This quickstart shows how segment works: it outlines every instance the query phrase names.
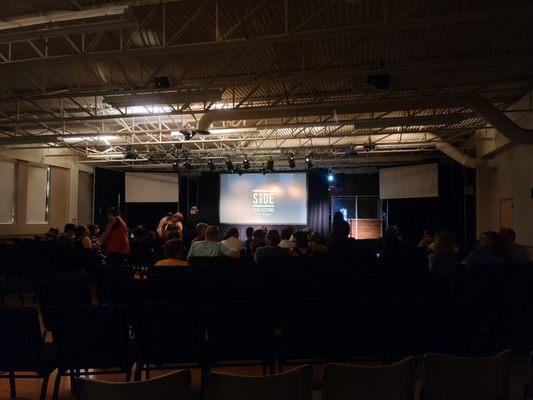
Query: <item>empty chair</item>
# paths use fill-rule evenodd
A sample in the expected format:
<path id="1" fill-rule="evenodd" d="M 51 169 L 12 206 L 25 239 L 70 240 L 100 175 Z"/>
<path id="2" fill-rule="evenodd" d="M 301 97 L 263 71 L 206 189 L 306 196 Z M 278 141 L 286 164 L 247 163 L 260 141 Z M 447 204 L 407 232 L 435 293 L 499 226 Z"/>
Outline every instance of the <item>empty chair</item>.
<path id="1" fill-rule="evenodd" d="M 53 321 L 52 328 L 53 340 L 57 350 L 58 362 L 58 371 L 54 388 L 54 399 L 57 398 L 61 377 L 68 374 L 73 382 L 75 377 L 79 376 L 83 368 L 86 374 L 108 373 L 118 373 L 122 372 L 126 374 L 126 380 L 129 380 L 133 358 L 129 351 L 129 334 L 123 307 L 114 305 L 93 305 L 91 306 L 62 307 L 52 308 L 50 312 Z M 109 369 L 106 371 L 95 371 L 87 373 L 87 369 Z"/>
<path id="2" fill-rule="evenodd" d="M 39 303 L 45 329 L 45 332 L 50 330 L 51 326 L 51 321 L 49 311 L 51 307 L 64 306 L 87 305 L 91 303 L 89 285 L 86 280 L 78 279 L 55 279 L 51 280 L 42 280 L 38 282 L 38 295 Z"/>
<path id="3" fill-rule="evenodd" d="M 312 397 L 312 368 L 309 364 L 304 366 L 275 375 L 263 376 L 247 376 L 219 373 L 212 373 L 208 376 L 207 399 L 210 400 L 281 400 L 310 400 Z"/>
<path id="4" fill-rule="evenodd" d="M 82 378 L 77 379 L 76 385 L 77 400 L 149 400 L 153 399 L 162 400 L 189 400 L 191 397 L 191 373 L 187 370 L 180 370 L 155 378 L 139 382 L 124 383 L 106 382 Z"/>
<path id="5" fill-rule="evenodd" d="M 510 366 L 511 360 L 510 351 L 506 350 L 490 357 L 468 358 L 437 354 L 427 354 L 424 358 L 424 373 L 421 396 L 425 400 L 491 400 L 508 398 L 510 389 Z"/>
<path id="6" fill-rule="evenodd" d="M 398 362 L 383 366 L 361 366 L 337 364 L 326 364 L 324 374 L 324 382 L 322 392 L 322 400 L 329 400 L 359 399 L 370 400 L 412 400 L 414 396 L 416 361 L 416 357 L 408 357 Z"/>
<path id="7" fill-rule="evenodd" d="M 49 376 L 56 366 L 56 361 L 52 343 L 43 343 L 36 309 L 32 307 L 2 307 L 0 311 L 0 362 L 0 371 L 8 372 L 7 376 L 0 374 L 0 378 L 9 378 L 10 382 L 11 397 L 16 398 L 15 378 L 38 378 L 43 379 L 40 399 L 45 400 Z M 15 373 L 25 371 L 27 373 L 19 376 Z M 28 375 L 29 371 L 33 372 L 37 375 Z"/>

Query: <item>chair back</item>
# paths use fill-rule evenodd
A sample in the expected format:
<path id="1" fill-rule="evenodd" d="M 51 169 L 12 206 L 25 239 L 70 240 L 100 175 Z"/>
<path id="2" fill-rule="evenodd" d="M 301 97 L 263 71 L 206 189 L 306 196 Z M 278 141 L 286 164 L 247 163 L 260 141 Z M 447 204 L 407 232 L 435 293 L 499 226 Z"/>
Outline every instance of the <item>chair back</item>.
<path id="1" fill-rule="evenodd" d="M 60 307 L 50 309 L 53 323 L 52 328 L 53 339 L 58 351 L 59 366 L 63 369 L 98 368 L 128 368 L 130 363 L 127 356 L 129 334 L 125 316 L 125 311 L 122 306 L 110 305 L 94 305 L 90 306 Z"/>
<path id="2" fill-rule="evenodd" d="M 261 376 L 247 376 L 219 373 L 211 373 L 208 377 L 208 381 L 207 400 L 270 400 L 274 399 L 279 400 L 310 400 L 312 397 L 312 368 L 309 364 L 277 375 Z"/>
<path id="3" fill-rule="evenodd" d="M 511 360 L 510 351 L 506 350 L 490 357 L 468 358 L 437 354 L 427 354 L 424 358 L 424 373 L 421 398 L 425 400 L 467 400 L 471 399 L 482 400 L 498 400 L 508 398 L 510 390 L 510 366 Z"/>
<path id="4" fill-rule="evenodd" d="M 525 399 L 533 397 L 533 352 L 530 352 L 529 356 L 528 365 L 528 372 L 524 390 L 524 397 Z"/>
<path id="5" fill-rule="evenodd" d="M 75 386 L 77 395 L 76 398 L 80 400 L 149 400 L 153 399 L 162 400 L 189 400 L 191 397 L 191 373 L 187 370 L 180 370 L 159 377 L 138 382 L 123 383 L 100 381 L 84 378 L 78 378 Z"/>
<path id="6" fill-rule="evenodd" d="M 327 400 L 361 399 L 370 400 L 411 400 L 414 398 L 416 358 L 411 356 L 404 359 L 396 363 L 383 366 L 362 366 L 335 364 L 328 364 L 325 366 L 323 391 L 322 392 L 322 399 Z"/>
<path id="7" fill-rule="evenodd" d="M 39 367 L 41 359 L 42 339 L 36 307 L 0 307 L 0 342 L 0 370 L 16 370 L 14 371 L 34 370 Z"/>

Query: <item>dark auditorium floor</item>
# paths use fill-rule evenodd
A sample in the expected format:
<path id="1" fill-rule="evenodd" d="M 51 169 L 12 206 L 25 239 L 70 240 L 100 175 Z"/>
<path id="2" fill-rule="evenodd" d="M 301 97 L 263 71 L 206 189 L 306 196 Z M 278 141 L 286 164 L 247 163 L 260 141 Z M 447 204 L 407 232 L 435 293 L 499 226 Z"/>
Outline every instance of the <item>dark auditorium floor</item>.
<path id="1" fill-rule="evenodd" d="M 527 359 L 513 362 L 512 374 L 511 393 L 509 400 L 514 400 L 523 399 L 523 394 L 525 379 L 527 372 Z M 41 379 L 17 379 L 16 383 L 17 395 L 17 399 L 22 400 L 31 400 L 39 398 L 41 384 Z M 219 371 L 247 375 L 262 375 L 262 367 L 258 365 L 241 367 L 236 366 L 220 367 L 214 368 L 215 371 Z M 314 384 L 315 390 L 313 398 L 317 400 L 321 398 L 320 393 L 320 389 L 322 384 L 323 370 L 323 365 L 314 365 Z M 201 400 L 200 389 L 200 370 L 191 368 L 193 380 L 192 378 L 193 391 L 195 395 L 193 399 Z M 59 398 L 62 400 L 71 399 L 70 386 L 70 381 L 68 377 L 63 377 L 61 384 Z M 5 400 L 10 399 L 9 379 L 0 379 L 0 400 Z M 107 374 L 103 375 L 91 376 L 91 378 L 101 380 L 116 381 L 120 382 L 124 380 L 124 374 Z M 417 385 L 415 393 L 415 399 L 418 399 L 418 395 L 422 377 L 421 363 L 419 361 L 417 375 Z M 50 378 L 48 386 L 47 398 L 52 398 L 53 385 L 56 375 L 55 371 Z M 151 377 L 155 377 L 161 375 L 171 372 L 169 369 L 162 371 L 151 371 Z M 18 299 L 10 296 L 7 300 L 7 305 L 19 305 Z M 357 364 L 364 365 L 379 365 L 379 362 L 369 361 L 362 361 Z M 26 305 L 32 305 L 32 300 L 31 296 L 25 296 L 25 301 Z M 50 335 L 48 335 L 47 340 L 51 340 Z M 286 370 L 292 368 L 286 366 Z"/>

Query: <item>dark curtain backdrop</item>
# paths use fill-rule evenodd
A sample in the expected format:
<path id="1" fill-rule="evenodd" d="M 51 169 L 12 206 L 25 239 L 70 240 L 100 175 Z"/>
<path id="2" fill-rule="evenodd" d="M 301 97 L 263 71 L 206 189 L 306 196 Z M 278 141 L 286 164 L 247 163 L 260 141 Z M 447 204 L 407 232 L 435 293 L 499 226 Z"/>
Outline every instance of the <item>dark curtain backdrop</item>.
<path id="1" fill-rule="evenodd" d="M 220 221 L 219 214 L 220 184 L 219 173 L 215 172 L 202 172 L 199 179 L 198 186 L 198 203 L 200 220 L 210 225 L 219 225 Z"/>
<path id="2" fill-rule="evenodd" d="M 185 216 L 187 216 L 191 207 L 199 205 L 198 195 L 199 195 L 198 183 L 200 179 L 200 175 L 181 175 L 180 178 L 179 206 L 179 211 Z"/>
<path id="3" fill-rule="evenodd" d="M 178 203 L 156 202 L 154 203 L 126 203 L 124 215 L 126 221 L 129 227 L 133 227 L 137 225 L 141 225 L 148 231 L 156 231 L 160 220 L 169 212 L 176 212 L 178 209 Z"/>
<path id="4" fill-rule="evenodd" d="M 471 249 L 475 240 L 475 211 L 474 206 L 475 200 L 473 195 L 465 195 L 465 186 L 474 187 L 475 171 L 464 167 L 457 163 L 450 164 L 443 163 L 439 165 L 439 196 L 435 198 L 398 199 L 388 200 L 388 219 L 389 225 L 395 225 L 399 227 L 402 234 L 408 241 L 415 243 L 421 238 L 423 231 L 429 227 L 438 230 L 445 230 L 451 232 L 462 250 Z"/>
<path id="5" fill-rule="evenodd" d="M 105 214 L 108 208 L 114 206 L 118 206 L 123 214 L 125 211 L 124 207 L 125 187 L 124 172 L 108 170 L 100 168 L 95 168 L 94 202 L 94 222 L 98 224 L 102 229 L 105 226 L 106 220 Z"/>
<path id="6" fill-rule="evenodd" d="M 325 237 L 329 236 L 330 226 L 330 199 L 328 183 L 327 179 L 328 171 L 321 169 L 308 171 L 308 227 L 313 231 L 319 232 Z"/>

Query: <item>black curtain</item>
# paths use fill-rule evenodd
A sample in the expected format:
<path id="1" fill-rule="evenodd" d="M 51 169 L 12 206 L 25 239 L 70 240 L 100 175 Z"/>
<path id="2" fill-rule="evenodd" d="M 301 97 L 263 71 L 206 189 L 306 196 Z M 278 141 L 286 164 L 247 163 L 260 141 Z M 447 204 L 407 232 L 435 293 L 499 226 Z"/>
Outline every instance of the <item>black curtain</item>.
<path id="1" fill-rule="evenodd" d="M 169 212 L 174 212 L 178 211 L 178 203 L 158 202 L 152 203 L 126 203 L 124 215 L 127 223 L 129 227 L 133 227 L 137 225 L 141 225 L 148 231 L 155 231 L 157 228 L 160 220 Z"/>
<path id="2" fill-rule="evenodd" d="M 189 215 L 189 211 L 192 206 L 199 206 L 199 201 L 198 197 L 199 193 L 198 184 L 200 177 L 200 175 L 181 175 L 180 178 L 179 208 L 179 210 L 185 217 Z"/>
<path id="3" fill-rule="evenodd" d="M 330 224 L 330 212 L 329 191 L 327 178 L 328 172 L 327 170 L 320 169 L 316 170 L 308 171 L 308 226 L 312 231 L 321 233 L 325 237 L 329 236 Z"/>
<path id="4" fill-rule="evenodd" d="M 94 202 L 94 220 L 102 229 L 105 225 L 106 221 L 105 213 L 109 207 L 116 206 L 120 207 L 121 213 L 125 212 L 124 204 L 125 190 L 125 177 L 124 172 L 108 170 L 100 168 L 95 168 Z"/>
<path id="5" fill-rule="evenodd" d="M 219 215 L 220 184 L 219 174 L 215 172 L 202 172 L 199 179 L 198 186 L 198 203 L 200 220 L 210 225 L 219 225 L 220 220 Z"/>

